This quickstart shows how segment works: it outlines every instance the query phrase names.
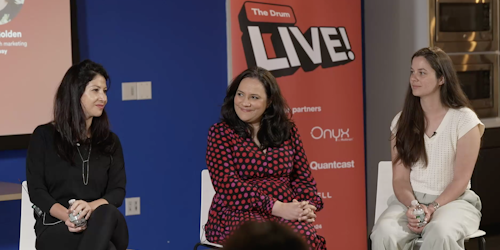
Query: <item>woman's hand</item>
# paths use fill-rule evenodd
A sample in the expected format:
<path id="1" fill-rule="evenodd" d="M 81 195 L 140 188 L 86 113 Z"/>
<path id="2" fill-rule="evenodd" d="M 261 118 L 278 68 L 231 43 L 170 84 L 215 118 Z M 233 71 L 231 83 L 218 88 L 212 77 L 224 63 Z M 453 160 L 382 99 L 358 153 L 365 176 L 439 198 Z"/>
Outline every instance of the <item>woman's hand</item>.
<path id="1" fill-rule="evenodd" d="M 73 212 L 73 215 L 81 214 L 79 216 L 80 218 L 84 216 L 87 221 L 89 219 L 91 214 L 93 211 L 92 206 L 91 208 L 90 204 L 83 200 L 78 200 L 74 202 L 69 209 L 69 210 Z"/>
<path id="2" fill-rule="evenodd" d="M 408 208 L 406 215 L 408 219 L 408 228 L 413 232 L 418 234 L 422 233 L 422 232 L 424 228 L 430 220 L 431 216 L 434 211 L 430 212 L 428 208 L 424 205 L 420 204 L 420 205 L 425 213 L 425 217 L 424 219 L 423 226 L 419 227 L 419 221 L 413 213 L 413 210 L 416 208 L 412 206 L 413 207 Z"/>
<path id="3" fill-rule="evenodd" d="M 433 213 L 435 212 L 435 210 L 434 206 L 430 206 L 428 207 L 424 205 L 421 205 L 426 215 L 424 220 L 427 224 L 428 223 L 431 221 Z"/>
<path id="4" fill-rule="evenodd" d="M 306 221 L 310 223 L 311 223 L 315 222 L 316 216 L 315 211 L 316 213 L 317 208 L 306 201 L 303 201 L 299 203 L 301 203 L 303 208 L 303 211 L 300 216 L 298 220 L 299 221 Z M 295 198 L 293 201 L 294 203 L 297 202 L 298 202 Z"/>
<path id="5" fill-rule="evenodd" d="M 280 201 L 276 201 L 274 204 L 272 211 L 272 215 L 286 219 L 292 221 L 299 220 L 306 204 L 305 204 L 301 202 L 292 202 L 284 203 Z"/>
<path id="6" fill-rule="evenodd" d="M 68 228 L 69 231 L 74 233 L 78 233 L 84 231 L 86 229 L 86 225 L 82 227 L 76 227 L 74 223 L 71 222 L 69 218 L 67 220 L 66 218 L 65 224 Z"/>

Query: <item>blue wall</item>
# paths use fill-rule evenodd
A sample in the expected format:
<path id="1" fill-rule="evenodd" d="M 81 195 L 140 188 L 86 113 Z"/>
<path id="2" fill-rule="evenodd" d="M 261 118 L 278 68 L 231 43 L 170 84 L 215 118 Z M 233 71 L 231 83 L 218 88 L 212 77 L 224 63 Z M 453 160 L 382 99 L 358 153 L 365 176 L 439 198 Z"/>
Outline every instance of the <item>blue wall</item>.
<path id="1" fill-rule="evenodd" d="M 5 201 L 0 203 L 0 249 L 17 250 L 19 249 L 18 245 L 20 225 L 20 213 L 21 201 Z M 26 150 L 21 150 L 17 151 L 0 151 L 0 181 L 4 181 L 16 183 L 25 180 L 25 162 Z"/>
<path id="2" fill-rule="evenodd" d="M 129 228 L 131 249 L 189 249 L 199 240 L 199 218 L 201 169 L 205 168 L 206 139 L 209 126 L 218 121 L 220 109 L 227 85 L 225 0 L 212 1 L 194 0 L 172 1 L 78 0 L 78 23 L 81 57 L 91 59 L 104 65 L 112 79 L 107 110 L 111 120 L 113 130 L 120 138 L 124 149 L 127 175 L 127 197 L 141 197 L 141 215 L 126 217 Z M 18 249 L 20 201 L 0 202 L 0 250 Z M 0 181 L 14 182 L 25 179 L 24 163 L 26 151 L 0 151 Z M 154 99 L 143 101 L 121 101 L 121 82 L 152 81 Z"/>

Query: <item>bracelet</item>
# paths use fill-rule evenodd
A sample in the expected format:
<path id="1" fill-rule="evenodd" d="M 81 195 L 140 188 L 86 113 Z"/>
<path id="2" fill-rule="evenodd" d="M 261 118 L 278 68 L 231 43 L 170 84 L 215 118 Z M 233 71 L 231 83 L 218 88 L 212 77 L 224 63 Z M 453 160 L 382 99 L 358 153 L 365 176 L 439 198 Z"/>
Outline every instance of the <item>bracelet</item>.
<path id="1" fill-rule="evenodd" d="M 438 202 L 434 201 L 429 205 L 432 205 L 436 211 L 440 206 L 440 204 Z"/>

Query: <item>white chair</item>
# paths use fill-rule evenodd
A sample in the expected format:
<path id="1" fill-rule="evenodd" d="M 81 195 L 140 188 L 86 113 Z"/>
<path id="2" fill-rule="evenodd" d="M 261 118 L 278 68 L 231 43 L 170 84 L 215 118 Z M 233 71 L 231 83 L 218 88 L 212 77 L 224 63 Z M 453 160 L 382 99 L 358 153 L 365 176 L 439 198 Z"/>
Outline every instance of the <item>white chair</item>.
<path id="1" fill-rule="evenodd" d="M 22 184 L 21 211 L 20 237 L 19 248 L 21 250 L 35 250 L 36 235 L 34 230 L 35 220 L 33 212 L 32 204 L 30 200 L 29 195 L 27 191 L 27 182 L 23 180 Z"/>
<path id="2" fill-rule="evenodd" d="M 213 247 L 218 248 L 222 248 L 222 245 L 216 244 L 210 242 L 206 239 L 205 234 L 204 227 L 208 220 L 209 211 L 212 201 L 213 197 L 216 193 L 211 182 L 208 169 L 203 169 L 201 175 L 202 175 L 201 182 L 201 203 L 200 226 L 200 242 L 196 244 L 194 248 L 196 250 L 200 246 Z"/>
<path id="3" fill-rule="evenodd" d="M 394 193 L 392 185 L 392 161 L 380 161 L 378 167 L 377 192 L 376 200 L 375 217 L 375 223 L 376 223 L 381 214 L 387 209 L 388 205 L 388 200 Z M 478 238 L 479 243 L 479 250 L 485 250 L 486 243 L 483 236 L 487 234 L 483 230 L 479 230 L 474 233 L 466 237 L 465 241 L 468 241 L 469 239 Z M 423 241 L 420 237 L 416 242 L 416 248 L 415 250 L 419 249 Z"/>

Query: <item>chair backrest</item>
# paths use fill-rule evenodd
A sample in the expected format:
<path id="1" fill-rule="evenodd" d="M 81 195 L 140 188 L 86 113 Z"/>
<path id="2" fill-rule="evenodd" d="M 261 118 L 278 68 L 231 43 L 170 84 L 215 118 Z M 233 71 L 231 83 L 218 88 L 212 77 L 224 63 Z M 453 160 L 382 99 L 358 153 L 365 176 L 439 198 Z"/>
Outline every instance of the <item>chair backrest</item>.
<path id="1" fill-rule="evenodd" d="M 213 197 L 216 193 L 214 189 L 210 179 L 209 172 L 207 169 L 203 169 L 205 170 L 202 170 L 201 191 L 201 203 L 200 226 L 200 241 L 202 242 L 206 242 L 205 232 L 204 231 L 204 227 L 208 220 L 208 218 L 209 212 Z"/>
<path id="2" fill-rule="evenodd" d="M 35 220 L 32 207 L 32 204 L 30 200 L 29 195 L 27 191 L 27 182 L 24 180 L 22 184 L 21 211 L 20 237 L 19 248 L 21 250 L 35 250 L 36 235 L 34 230 Z"/>
<path id="3" fill-rule="evenodd" d="M 388 205 L 388 200 L 390 196 L 394 194 L 392 183 L 392 161 L 380 161 L 378 167 L 377 190 L 376 197 L 376 201 L 375 216 L 374 223 L 376 223 L 381 214 L 387 209 Z"/>

